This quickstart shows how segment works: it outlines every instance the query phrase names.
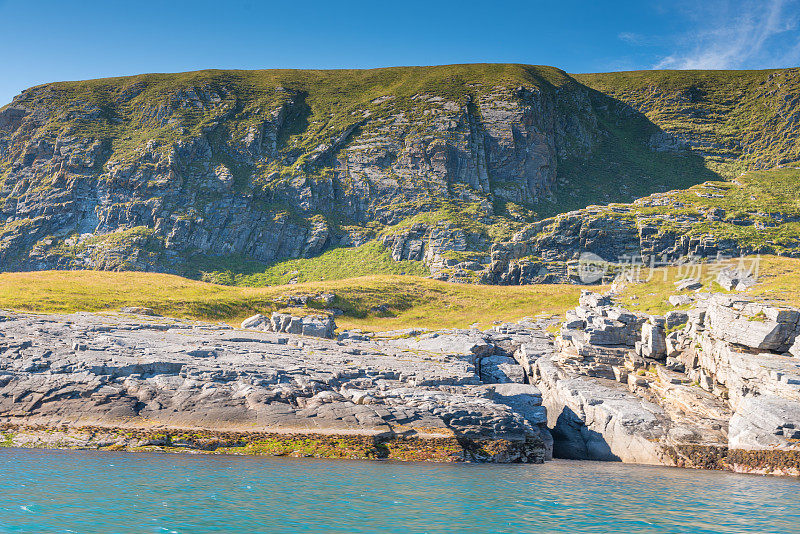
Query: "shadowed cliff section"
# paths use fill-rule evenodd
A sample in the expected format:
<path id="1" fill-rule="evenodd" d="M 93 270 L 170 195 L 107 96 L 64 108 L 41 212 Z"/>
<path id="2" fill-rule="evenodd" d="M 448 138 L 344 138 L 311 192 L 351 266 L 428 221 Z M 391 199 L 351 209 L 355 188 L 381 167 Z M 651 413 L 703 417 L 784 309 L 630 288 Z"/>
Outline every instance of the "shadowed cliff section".
<path id="1" fill-rule="evenodd" d="M 329 249 L 357 247 L 376 240 L 397 260 L 420 262 L 442 278 L 476 281 L 474 265 L 488 265 L 491 244 L 507 240 L 531 222 L 592 204 L 629 201 L 650 194 L 721 178 L 708 169 L 709 155 L 690 148 L 672 124 L 623 98 L 582 74 L 579 81 L 556 68 L 524 65 L 478 64 L 337 71 L 202 71 L 47 84 L 28 89 L 0 110 L 0 270 L 86 268 L 159 271 L 198 275 L 198 264 L 204 271 L 257 272 L 257 266 L 294 258 L 312 258 Z M 736 123 L 725 123 L 726 135 L 737 136 Z M 794 71 L 778 71 L 781 76 L 795 76 Z"/>
<path id="2" fill-rule="evenodd" d="M 746 170 L 766 169 L 800 160 L 800 140 L 797 127 L 800 115 L 800 68 L 748 71 L 639 71 L 572 75 L 580 82 L 629 105 L 646 116 L 669 135 L 654 142 L 657 148 L 675 146 L 688 147 L 692 152 L 706 158 L 711 168 L 724 175 L 732 177 Z"/>

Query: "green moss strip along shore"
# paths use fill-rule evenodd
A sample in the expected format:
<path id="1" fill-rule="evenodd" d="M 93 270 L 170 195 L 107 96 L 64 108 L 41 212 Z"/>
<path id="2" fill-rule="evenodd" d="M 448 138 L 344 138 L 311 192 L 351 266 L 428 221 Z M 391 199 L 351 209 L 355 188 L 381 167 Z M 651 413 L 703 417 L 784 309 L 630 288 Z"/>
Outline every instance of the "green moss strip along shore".
<path id="1" fill-rule="evenodd" d="M 730 449 L 723 447 L 696 445 L 681 445 L 665 451 L 668 457 L 672 459 L 677 467 L 699 469 L 724 470 L 742 473 L 800 476 L 800 451 L 774 450 L 752 450 Z"/>
<path id="2" fill-rule="evenodd" d="M 115 451 L 245 455 L 282 457 L 443 462 L 485 461 L 503 461 L 503 458 L 516 457 L 515 453 L 525 448 L 527 444 L 503 439 L 476 440 L 460 437 L 417 437 L 320 434 L 310 433 L 287 433 L 165 429 L 147 430 L 122 428 L 25 426 L 6 424 L 0 426 L 0 447 Z M 541 463 L 545 458 L 535 455 L 530 458 L 535 463 Z"/>
<path id="3" fill-rule="evenodd" d="M 455 437 L 418 437 L 268 433 L 264 432 L 231 432 L 200 430 L 150 430 L 96 427 L 55 427 L 0 424 L 0 447 L 204 454 L 224 454 L 281 457 L 371 460 L 425 461 L 436 462 L 491 461 L 510 456 L 524 444 L 501 439 L 478 441 Z M 776 450 L 753 451 L 696 445 L 684 445 L 664 451 L 680 468 L 723 470 L 744 473 L 800 476 L 800 452 Z"/>

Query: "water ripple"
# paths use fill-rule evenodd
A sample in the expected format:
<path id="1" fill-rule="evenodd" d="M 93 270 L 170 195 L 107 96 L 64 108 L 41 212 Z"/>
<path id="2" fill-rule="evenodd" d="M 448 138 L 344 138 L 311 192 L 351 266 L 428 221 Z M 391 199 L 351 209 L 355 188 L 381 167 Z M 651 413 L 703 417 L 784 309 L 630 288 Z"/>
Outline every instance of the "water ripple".
<path id="1" fill-rule="evenodd" d="M 537 466 L 457 465 L 206 456 L 0 449 L 4 485 L 0 497 L 0 532 L 65 533 L 248 533 L 252 532 L 381 533 L 589 533 L 800 534 L 799 480 L 617 464 L 557 461 Z"/>

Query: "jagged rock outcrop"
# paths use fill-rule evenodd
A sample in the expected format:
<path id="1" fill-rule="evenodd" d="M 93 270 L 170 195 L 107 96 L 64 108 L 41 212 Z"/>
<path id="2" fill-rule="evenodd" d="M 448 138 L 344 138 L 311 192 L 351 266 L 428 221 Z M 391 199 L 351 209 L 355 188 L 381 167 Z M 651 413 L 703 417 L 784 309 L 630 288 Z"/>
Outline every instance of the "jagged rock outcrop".
<path id="1" fill-rule="evenodd" d="M 580 304 L 562 326 L 558 353 L 538 360 L 530 377 L 542 393 L 554 439 L 555 456 L 730 469 L 739 471 L 798 475 L 800 412 L 800 360 L 785 351 L 793 346 L 800 332 L 797 310 L 758 302 L 736 296 L 717 294 L 700 301 L 692 311 L 671 313 L 668 318 L 638 315 L 614 306 L 610 298 L 586 292 L 580 297 Z M 667 322 L 678 328 L 667 335 L 663 327 Z"/>
<path id="2" fill-rule="evenodd" d="M 636 205 L 610 208 L 591 208 L 569 213 L 534 224 L 515 235 L 511 241 L 494 244 L 492 248 L 492 266 L 481 273 L 485 282 L 512 285 L 538 283 L 578 283 L 606 281 L 614 278 L 616 272 L 610 268 L 594 279 L 582 280 L 579 264 L 587 255 L 612 264 L 631 265 L 668 264 L 686 258 L 703 258 L 732 257 L 760 252 L 779 252 L 766 247 L 740 244 L 734 239 L 721 239 L 708 232 L 692 235 L 691 228 L 703 224 L 704 217 L 684 217 L 676 219 L 669 216 L 667 209 L 663 216 L 641 215 L 640 210 L 649 208 L 646 198 Z"/>
<path id="3" fill-rule="evenodd" d="M 656 404 L 648 402 L 612 384 L 568 375 L 548 357 L 537 361 L 535 383 L 542 389 L 549 416 L 548 424 L 553 430 L 555 456 L 563 458 L 655 464 L 668 463 L 658 444 L 667 434 L 663 410 Z"/>
<path id="4" fill-rule="evenodd" d="M 270 319 L 260 314 L 247 318 L 240 324 L 243 329 L 256 329 L 280 333 L 301 334 L 307 336 L 333 339 L 336 326 L 334 318 L 328 315 L 315 315 L 295 316 L 285 313 L 273 312 Z"/>

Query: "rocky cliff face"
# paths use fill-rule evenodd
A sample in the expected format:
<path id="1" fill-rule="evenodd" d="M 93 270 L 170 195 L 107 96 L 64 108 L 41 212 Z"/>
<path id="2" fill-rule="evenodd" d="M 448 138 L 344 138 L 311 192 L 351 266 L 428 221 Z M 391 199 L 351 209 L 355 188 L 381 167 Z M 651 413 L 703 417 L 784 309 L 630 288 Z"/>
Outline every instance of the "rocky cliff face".
<path id="1" fill-rule="evenodd" d="M 550 193 L 562 157 L 590 153 L 598 133 L 586 90 L 556 69 L 500 68 L 488 73 L 466 67 L 348 72 L 195 73 L 187 76 L 149 76 L 75 84 L 52 84 L 27 90 L 0 112 L 1 228 L 0 262 L 6 270 L 57 267 L 129 268 L 170 270 L 193 255 L 238 255 L 266 263 L 285 258 L 313 256 L 332 246 L 358 244 L 375 236 L 375 229 L 394 225 L 413 215 L 436 210 L 446 203 L 476 206 L 478 218 L 492 219 L 495 203 L 531 204 Z"/>
<path id="2" fill-rule="evenodd" d="M 592 90 L 555 68 L 514 65 L 461 65 L 364 71 L 216 71 L 49 84 L 26 90 L 0 111 L 0 269 L 63 268 L 135 269 L 190 273 L 197 259 L 236 258 L 268 263 L 287 258 L 310 257 L 332 247 L 357 245 L 376 238 L 384 242 L 396 259 L 423 260 L 444 278 L 506 282 L 516 275 L 499 276 L 499 266 L 486 274 L 491 244 L 509 239 L 532 219 L 592 203 L 624 200 L 713 178 L 700 157 L 679 143 L 666 150 L 652 141 L 672 136 L 625 103 Z M 793 79 L 793 70 L 780 75 Z"/>

